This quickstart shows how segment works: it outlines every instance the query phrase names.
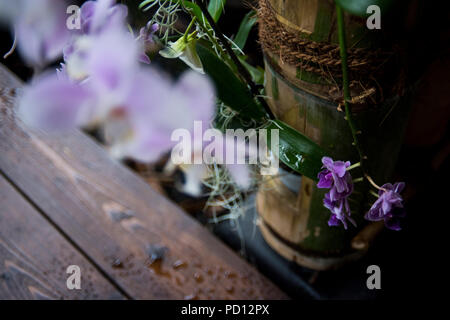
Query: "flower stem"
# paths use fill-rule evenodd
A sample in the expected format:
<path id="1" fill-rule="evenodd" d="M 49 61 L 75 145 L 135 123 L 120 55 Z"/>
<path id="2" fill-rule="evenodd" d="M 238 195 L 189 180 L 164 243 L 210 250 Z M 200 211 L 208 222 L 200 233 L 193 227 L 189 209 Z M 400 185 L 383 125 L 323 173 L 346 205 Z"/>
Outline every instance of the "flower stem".
<path id="1" fill-rule="evenodd" d="M 349 171 L 355 168 L 360 167 L 361 163 L 362 162 L 358 162 L 348 167 L 346 170 Z"/>
<path id="2" fill-rule="evenodd" d="M 364 178 L 362 177 L 358 177 L 360 178 L 353 179 L 352 182 L 355 183 L 364 181 Z"/>
<path id="3" fill-rule="evenodd" d="M 347 48 L 345 30 L 345 24 L 343 12 L 342 8 L 336 3 L 337 22 L 338 28 L 338 32 L 340 51 L 342 70 L 344 100 L 346 119 L 349 125 L 352 135 L 354 145 L 359 155 L 360 160 L 360 164 L 364 172 L 363 161 L 365 158 L 360 147 L 357 135 L 358 130 L 357 129 L 353 119 L 349 102 L 351 98 L 349 86 L 348 67 L 347 62 Z"/>
<path id="4" fill-rule="evenodd" d="M 194 24 L 196 20 L 196 19 L 195 15 L 192 20 L 188 26 L 185 32 L 183 37 L 185 42 L 187 42 L 187 40 L 188 34 L 190 30 Z"/>
<path id="5" fill-rule="evenodd" d="M 237 68 L 238 71 L 249 87 L 254 97 L 256 97 L 259 102 L 266 112 L 268 116 L 271 120 L 276 119 L 274 115 L 264 98 L 260 96 L 257 85 L 253 81 L 250 74 L 240 61 L 234 52 L 224 35 L 219 28 L 210 14 L 203 0 L 195 1 L 202 11 L 203 14 L 220 41 L 223 46 L 233 62 Z"/>
<path id="6" fill-rule="evenodd" d="M 3 59 L 7 59 L 15 50 L 17 45 L 17 35 L 15 31 L 14 33 L 14 38 L 12 46 L 9 51 L 5 54 L 4 53 Z"/>
<path id="7" fill-rule="evenodd" d="M 384 192 L 388 191 L 386 189 L 381 187 L 376 184 L 370 176 L 366 174 L 365 177 L 369 182 L 370 184 L 376 188 L 376 189 L 386 191 Z"/>
<path id="8" fill-rule="evenodd" d="M 369 193 L 377 198 L 379 198 L 379 195 L 375 192 L 372 190 L 370 190 Z"/>

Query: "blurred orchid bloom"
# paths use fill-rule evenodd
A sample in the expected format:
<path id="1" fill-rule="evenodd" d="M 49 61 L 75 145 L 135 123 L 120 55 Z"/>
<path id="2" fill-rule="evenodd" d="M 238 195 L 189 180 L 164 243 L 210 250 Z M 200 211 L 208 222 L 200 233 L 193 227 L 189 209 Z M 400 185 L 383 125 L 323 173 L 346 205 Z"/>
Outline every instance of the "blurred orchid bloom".
<path id="1" fill-rule="evenodd" d="M 141 33 L 141 39 L 137 39 L 125 29 L 126 6 L 114 5 L 115 1 L 109 0 L 87 1 L 81 8 L 82 31 L 74 34 L 70 43 L 65 49 L 65 62 L 56 74 L 37 78 L 25 91 L 19 106 L 21 116 L 28 124 L 42 128 L 62 130 L 76 126 L 102 125 L 113 156 L 120 158 L 130 157 L 140 161 L 150 162 L 155 160 L 164 152 L 169 151 L 173 144 L 170 138 L 173 130 L 180 128 L 193 129 L 194 120 L 210 122 L 214 115 L 215 103 L 214 89 L 208 78 L 192 72 L 185 73 L 176 84 L 155 70 L 143 68 L 139 64 L 139 57 L 142 51 L 142 45 L 149 40 L 150 33 L 157 31 L 157 26 L 149 26 L 149 34 Z M 65 102 L 64 96 L 72 100 Z"/>
<path id="2" fill-rule="evenodd" d="M 125 24 L 127 9 L 124 5 L 115 4 L 115 0 L 97 0 L 84 3 L 80 12 L 81 30 L 72 32 L 70 40 L 66 37 L 59 48 L 60 52 L 65 42 L 64 53 L 64 62 L 55 74 L 46 73 L 36 78 L 29 86 L 25 87 L 19 106 L 19 113 L 22 119 L 31 126 L 53 130 L 64 130 L 76 127 L 101 126 L 113 156 L 117 158 L 131 158 L 144 162 L 153 162 L 176 145 L 170 138 L 174 130 L 182 128 L 192 132 L 196 121 L 202 123 L 205 129 L 209 128 L 215 112 L 215 89 L 208 77 L 193 71 L 186 72 L 175 83 L 157 70 L 140 66 L 139 61 L 150 62 L 142 56 L 145 46 L 152 43 L 152 36 L 158 29 L 158 25 L 149 25 L 142 29 L 137 39 L 127 31 Z M 250 172 L 247 165 L 234 162 L 225 166 L 232 177 L 240 187 L 246 188 L 250 187 Z M 201 186 L 199 179 L 204 179 L 208 169 L 205 163 L 194 167 L 188 176 L 188 192 L 195 194 L 200 192 Z M 236 141 L 229 143 L 229 138 L 225 137 L 226 144 L 216 152 L 224 156 L 234 151 Z M 192 38 L 187 46 L 175 50 L 177 55 L 185 55 L 195 43 Z M 36 2 L 48 4 L 53 0 L 39 0 Z M 193 141 L 194 146 L 202 145 L 203 141 Z M 201 71 L 201 65 L 193 65 L 195 70 Z M 27 4 L 33 9 L 27 0 L 19 0 Z"/>
<path id="3" fill-rule="evenodd" d="M 185 175 L 185 182 L 180 188 L 183 192 L 187 194 L 192 196 L 197 197 L 202 195 L 202 189 L 203 181 L 211 176 L 207 166 L 203 164 L 197 165 L 193 164 L 191 165 L 182 165 L 181 167 Z M 240 189 L 247 190 L 251 185 L 251 172 L 249 166 L 244 164 L 237 164 L 233 165 L 227 165 L 226 169 L 232 179 Z"/>
<path id="4" fill-rule="evenodd" d="M 12 50 L 17 43 L 17 48 L 27 64 L 40 68 L 60 57 L 63 49 L 70 37 L 70 33 L 66 26 L 66 14 L 67 2 L 59 0 L 0 0 L 0 19 L 14 29 L 15 37 L 15 41 Z"/>
<path id="5" fill-rule="evenodd" d="M 151 68 L 139 73 L 127 99 L 129 106 L 126 110 L 126 117 L 121 119 L 128 121 L 128 132 L 116 138 L 119 142 L 113 143 L 112 154 L 118 158 L 129 157 L 145 162 L 151 162 L 155 160 L 165 152 L 169 151 L 175 144 L 171 139 L 172 132 L 180 127 L 190 131 L 194 130 L 194 121 L 199 121 L 208 124 L 212 121 L 215 109 L 215 89 L 208 78 L 192 71 L 185 72 L 175 84 Z"/>
<path id="6" fill-rule="evenodd" d="M 224 156 L 225 160 L 231 153 L 233 157 L 233 161 L 226 160 L 225 166 L 232 179 L 237 185 L 240 188 L 246 190 L 251 186 L 251 171 L 249 166 L 244 158 L 240 158 L 243 156 L 250 159 L 258 159 L 258 145 L 251 140 L 247 142 L 237 139 L 233 137 L 226 136 L 225 139 Z M 248 164 L 257 164 L 250 161 L 249 160 Z M 240 153 L 239 150 L 244 150 L 244 153 Z"/>
<path id="7" fill-rule="evenodd" d="M 99 106 L 97 108 L 99 121 L 113 108 L 122 104 L 134 84 L 133 81 L 139 69 L 139 64 L 138 60 L 139 52 L 139 44 L 136 42 L 131 34 L 123 30 L 109 30 L 99 35 L 93 36 L 80 36 L 74 43 L 73 51 L 66 61 L 65 68 L 69 77 L 75 81 L 79 81 L 88 82 L 90 87 L 95 91 L 98 97 Z"/>
<path id="8" fill-rule="evenodd" d="M 117 27 L 121 28 L 126 22 L 126 18 L 128 14 L 128 9 L 126 5 L 120 4 L 115 4 L 116 0 L 98 0 L 96 1 L 88 1 L 83 4 L 80 9 L 81 25 L 81 30 L 83 34 L 97 34 L 105 30 Z"/>
<path id="9" fill-rule="evenodd" d="M 92 91 L 89 90 L 87 86 L 83 86 L 75 83 L 66 77 L 60 77 L 54 73 L 44 73 L 33 80 L 32 83 L 25 87 L 22 94 L 19 105 L 18 113 L 21 119 L 26 123 L 32 126 L 52 130 L 65 130 L 72 129 L 78 126 L 82 126 L 86 125 L 91 117 L 92 106 L 95 102 L 95 97 Z"/>
<path id="10" fill-rule="evenodd" d="M 151 49 L 151 48 L 155 43 L 154 39 L 153 38 L 154 34 L 159 30 L 159 25 L 155 23 L 150 23 L 145 27 L 141 28 L 140 31 L 139 36 L 135 39 L 141 43 L 142 51 L 139 57 L 139 61 L 143 63 L 149 64 L 150 63 L 150 59 L 149 58 L 146 54 L 147 49 Z"/>
<path id="11" fill-rule="evenodd" d="M 98 0 L 96 1 L 88 1 L 83 4 L 80 9 L 81 23 L 81 33 L 84 35 L 96 35 L 109 30 L 118 28 L 123 30 L 126 25 L 126 20 L 128 13 L 128 9 L 126 5 L 120 4 L 116 4 L 114 0 Z M 139 35 L 136 39 L 139 43 L 140 48 L 139 61 L 143 63 L 149 64 L 150 60 L 145 53 L 147 47 L 153 43 L 153 36 L 159 28 L 158 24 L 150 24 L 145 27 L 141 28 Z M 73 51 L 71 43 L 66 50 L 67 54 Z"/>
<path id="12" fill-rule="evenodd" d="M 99 0 L 97 1 L 88 1 L 83 4 L 80 9 L 81 30 L 73 34 L 69 43 L 64 47 L 64 60 L 72 65 L 68 70 L 73 78 L 80 79 L 87 77 L 87 70 L 89 66 L 82 62 L 87 60 L 87 53 L 90 52 L 92 47 L 113 49 L 113 51 L 106 53 L 111 55 L 116 48 L 118 53 L 131 52 L 138 46 L 139 54 L 137 60 L 144 63 L 149 64 L 150 60 L 145 53 L 146 47 L 152 43 L 153 39 L 153 34 L 160 28 L 156 23 L 140 29 L 140 35 L 135 39 L 139 45 L 130 45 L 132 50 L 128 50 L 122 46 L 129 45 L 129 41 L 121 42 L 118 35 L 128 33 L 126 26 L 126 21 L 128 10 L 126 6 L 121 4 L 115 4 L 115 0 Z M 96 44 L 97 41 L 105 40 L 116 41 L 114 49 L 111 45 Z M 117 36 L 115 37 L 104 37 L 105 34 Z M 124 60 L 129 58 L 124 56 Z"/>
<path id="13" fill-rule="evenodd" d="M 100 0 L 96 1 L 88 1 L 83 4 L 80 9 L 80 17 L 81 29 L 72 33 L 72 38 L 68 42 L 64 48 L 64 59 L 66 62 L 70 59 L 72 54 L 78 51 L 86 51 L 89 47 L 89 43 L 97 41 L 96 36 L 100 36 L 104 33 L 112 34 L 118 31 L 123 33 L 126 29 L 126 21 L 128 10 L 126 6 L 121 4 L 115 4 L 115 0 Z"/>
<path id="14" fill-rule="evenodd" d="M 175 84 L 155 70 L 147 68 L 139 70 L 129 69 L 131 75 L 124 75 L 124 79 L 116 79 L 116 75 L 122 75 L 108 69 L 98 68 L 98 74 L 80 82 L 75 82 L 68 78 L 53 74 L 38 78 L 25 90 L 19 105 L 19 112 L 26 123 L 39 128 L 62 130 L 76 126 L 86 126 L 94 124 L 103 124 L 106 138 L 110 145 L 112 155 L 117 158 L 131 158 L 145 162 L 152 162 L 173 147 L 174 143 L 171 139 L 172 131 L 180 127 L 192 131 L 194 121 L 210 122 L 214 114 L 215 104 L 214 88 L 209 79 L 192 71 L 188 71 Z M 100 76 L 102 71 L 106 71 L 104 77 Z"/>
<path id="15" fill-rule="evenodd" d="M 185 174 L 185 182 L 180 189 L 187 194 L 194 196 L 202 196 L 202 181 L 210 177 L 212 173 L 208 168 L 208 164 L 215 164 L 223 165 L 233 181 L 240 189 L 247 190 L 251 185 L 251 170 L 249 164 L 255 164 L 245 158 L 250 158 L 257 159 L 258 155 L 258 146 L 252 140 L 248 141 L 237 139 L 233 136 L 226 135 L 222 135 L 218 129 L 212 129 L 218 133 L 214 137 L 213 144 L 210 144 L 212 139 L 206 138 L 199 147 L 195 147 L 197 138 L 195 135 L 191 145 L 194 146 L 191 157 L 191 164 L 181 164 L 180 166 Z M 195 164 L 195 157 L 202 158 L 202 164 Z M 173 166 L 168 167 L 173 170 Z M 180 149 L 173 152 L 181 151 Z"/>

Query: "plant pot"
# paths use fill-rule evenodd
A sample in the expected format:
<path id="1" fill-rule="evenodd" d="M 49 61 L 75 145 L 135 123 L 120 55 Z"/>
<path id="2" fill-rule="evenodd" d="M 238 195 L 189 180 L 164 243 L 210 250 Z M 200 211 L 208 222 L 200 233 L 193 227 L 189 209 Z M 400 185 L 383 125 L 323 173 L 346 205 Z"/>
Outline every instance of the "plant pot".
<path id="1" fill-rule="evenodd" d="M 266 93 L 269 105 L 277 118 L 285 122 L 317 143 L 335 160 L 350 160 L 353 164 L 359 161 L 358 155 L 352 144 L 352 136 L 342 108 L 341 78 L 339 51 L 336 26 L 334 1 L 322 0 L 260 0 L 260 40 L 264 50 L 266 73 Z M 263 236 L 272 248 L 285 257 L 309 268 L 320 270 L 333 269 L 362 256 L 368 246 L 357 242 L 362 237 L 373 237 L 379 230 L 380 224 L 367 227 L 363 217 L 373 199 L 364 185 L 355 184 L 355 190 L 350 203 L 352 215 L 357 224 L 356 228 L 350 225 L 348 229 L 328 226 L 329 212 L 323 205 L 325 190 L 316 188 L 316 182 L 306 177 L 301 177 L 297 190 L 283 182 L 283 177 L 269 177 L 257 193 L 257 207 L 261 220 L 260 226 Z M 352 97 L 358 97 L 351 103 L 353 116 L 357 125 L 361 129 L 360 140 L 368 159 L 366 165 L 374 181 L 386 182 L 391 177 L 400 148 L 409 110 L 409 104 L 402 80 L 402 65 L 398 63 L 398 56 L 393 53 L 390 38 L 377 31 L 367 30 L 364 19 L 346 15 L 346 28 L 349 51 L 349 63 Z M 381 60 L 386 65 L 380 69 Z"/>

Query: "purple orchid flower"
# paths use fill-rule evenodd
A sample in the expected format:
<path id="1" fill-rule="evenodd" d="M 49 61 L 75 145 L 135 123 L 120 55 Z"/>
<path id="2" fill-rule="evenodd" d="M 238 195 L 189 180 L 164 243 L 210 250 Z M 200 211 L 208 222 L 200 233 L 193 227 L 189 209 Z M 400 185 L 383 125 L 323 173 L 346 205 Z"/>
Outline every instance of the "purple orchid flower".
<path id="1" fill-rule="evenodd" d="M 214 116 L 215 96 L 215 89 L 208 78 L 192 71 L 185 72 L 176 83 L 163 76 L 152 69 L 139 72 L 124 105 L 128 106 L 125 110 L 124 120 L 129 124 L 129 132 L 124 139 L 119 139 L 119 143 L 113 143 L 112 154 L 120 158 L 129 157 L 146 162 L 152 162 L 164 153 L 174 147 L 175 142 L 170 139 L 173 131 L 181 127 L 189 131 L 194 130 L 194 121 L 199 121 L 205 124 L 209 124 Z"/>
<path id="2" fill-rule="evenodd" d="M 121 28 L 125 24 L 128 13 L 128 9 L 126 5 L 119 4 L 115 4 L 116 0 L 99 0 L 95 1 L 88 1 L 83 4 L 80 9 L 81 27 L 81 32 L 84 34 L 98 34 L 105 30 L 117 27 Z"/>
<path id="3" fill-rule="evenodd" d="M 190 164 L 183 163 L 179 165 L 185 173 L 185 184 L 181 187 L 182 191 L 192 196 L 201 196 L 202 187 L 202 181 L 212 176 L 207 164 L 214 164 L 223 165 L 230 177 L 239 189 L 246 190 L 250 187 L 252 182 L 251 171 L 249 164 L 255 164 L 245 158 L 252 158 L 256 159 L 258 155 L 258 145 L 251 140 L 247 141 L 241 139 L 237 139 L 233 136 L 225 135 L 218 129 L 214 129 L 205 133 L 203 144 L 195 144 L 195 136 L 189 146 L 193 146 L 192 154 L 188 155 Z M 193 164 L 195 155 L 203 160 L 201 164 Z M 175 153 L 188 151 L 189 150 L 177 149 L 178 145 L 173 150 Z M 210 129 L 209 123 L 206 127 L 202 125 L 202 129 Z M 170 171 L 175 170 L 173 165 Z M 215 134 L 211 135 L 214 130 Z"/>
<path id="4" fill-rule="evenodd" d="M 91 106 L 95 103 L 95 97 L 88 87 L 80 85 L 72 81 L 67 77 L 58 75 L 54 73 L 44 73 L 33 80 L 32 83 L 24 88 L 20 101 L 18 112 L 21 119 L 29 125 L 39 128 L 44 128 L 50 130 L 66 130 L 85 125 L 88 123 L 92 110 Z"/>
<path id="5" fill-rule="evenodd" d="M 36 78 L 29 86 L 25 87 L 19 105 L 19 114 L 27 124 L 43 129 L 64 130 L 76 127 L 101 126 L 112 155 L 118 158 L 128 157 L 145 162 L 153 162 L 174 146 L 171 136 L 174 130 L 180 128 L 192 130 L 195 121 L 203 122 L 205 128 L 209 128 L 214 115 L 215 105 L 215 88 L 207 77 L 192 71 L 186 72 L 176 83 L 153 68 L 142 68 L 138 61 L 150 62 L 142 56 L 146 46 L 153 44 L 153 34 L 160 28 L 155 24 L 149 25 L 141 30 L 136 40 L 133 35 L 126 31 L 125 22 L 127 11 L 125 6 L 115 4 L 114 0 L 87 1 L 81 8 L 81 30 L 72 32 L 72 36 L 64 48 L 64 62 L 54 74 L 46 73 Z M 239 186 L 249 187 L 250 173 L 246 165 L 226 165 L 229 172 Z M 192 176 L 196 177 L 207 168 L 201 165 L 201 170 L 194 170 Z"/>
<path id="6" fill-rule="evenodd" d="M 352 191 L 351 174 L 346 170 L 350 165 L 349 161 L 345 162 L 341 161 L 334 161 L 328 157 L 323 157 L 322 160 L 324 170 L 319 173 L 318 177 L 319 181 L 317 185 L 318 188 L 331 188 L 331 198 L 333 201 L 338 199 L 340 197 L 347 197 Z"/>
<path id="7" fill-rule="evenodd" d="M 139 63 L 142 43 L 149 41 L 149 34 L 139 42 L 125 28 L 126 7 L 114 5 L 115 1 L 109 0 L 87 1 L 83 6 L 81 11 L 83 32 L 74 33 L 70 46 L 66 47 L 65 54 L 66 60 L 56 74 L 39 77 L 26 89 L 20 102 L 19 109 L 23 119 L 29 124 L 40 128 L 61 130 L 78 126 L 93 126 L 101 125 L 113 155 L 119 158 L 129 157 L 144 162 L 151 162 L 172 148 L 174 143 L 170 140 L 173 130 L 180 128 L 192 129 L 195 121 L 211 121 L 215 108 L 215 90 L 209 79 L 192 71 L 185 74 L 175 84 L 167 77 L 153 69 L 143 68 Z M 147 30 L 151 33 L 156 31 L 156 26 L 152 25 Z M 73 100 L 66 103 L 63 96 Z"/>
<path id="8" fill-rule="evenodd" d="M 108 91 L 112 89 L 117 89 L 114 94 L 119 95 L 123 93 L 120 89 L 125 89 L 126 84 L 130 84 L 130 79 L 135 71 L 139 69 L 138 56 L 140 47 L 131 34 L 122 29 L 111 29 L 97 35 L 86 35 L 75 38 L 72 45 L 70 54 L 66 57 L 65 64 L 65 69 L 69 77 L 76 81 L 84 81 L 88 79 L 92 80 L 92 84 L 100 90 L 104 89 Z"/>
<path id="9" fill-rule="evenodd" d="M 115 4 L 115 0 L 99 0 L 95 1 L 87 1 L 82 5 L 80 10 L 81 26 L 81 30 L 74 33 L 70 42 L 68 42 L 64 49 L 64 59 L 66 62 L 76 60 L 86 60 L 86 51 L 91 51 L 89 46 L 94 44 L 98 39 L 102 39 L 104 34 L 112 34 L 125 33 L 126 29 L 126 21 L 128 10 L 126 6 L 121 4 Z M 135 39 L 138 44 L 139 55 L 136 57 L 137 61 L 149 64 L 150 60 L 145 53 L 148 46 L 153 43 L 153 35 L 160 27 L 156 24 L 150 24 L 140 30 L 140 35 Z M 118 52 L 129 51 L 125 48 L 119 49 Z M 75 59 L 71 59 L 72 55 L 78 53 L 78 55 Z M 96 48 L 103 48 L 106 46 L 97 45 Z M 131 48 L 137 47 L 132 44 Z M 82 77 L 80 74 L 76 78 Z"/>
<path id="10" fill-rule="evenodd" d="M 319 181 L 316 187 L 321 188 L 330 189 L 328 193 L 325 194 L 324 201 L 324 206 L 331 211 L 332 214 L 328 223 L 331 226 L 336 226 L 342 223 L 345 229 L 347 229 L 347 220 L 356 226 L 355 222 L 350 217 L 351 214 L 348 202 L 348 198 L 353 191 L 353 186 L 351 174 L 346 170 L 350 166 L 350 162 L 336 161 L 328 157 L 323 157 L 322 160 L 324 170 L 318 174 Z"/>
<path id="11" fill-rule="evenodd" d="M 77 51 L 77 42 L 84 38 L 95 39 L 95 36 L 100 36 L 102 33 L 107 32 L 111 33 L 117 30 L 125 30 L 126 20 L 128 13 L 128 9 L 125 5 L 119 4 L 115 4 L 115 0 L 99 0 L 95 1 L 88 1 L 83 4 L 80 9 L 80 14 L 81 30 L 73 30 L 71 39 L 64 48 L 64 60 L 67 61 L 74 52 Z"/>
<path id="12" fill-rule="evenodd" d="M 350 215 L 351 213 L 347 197 L 339 200 L 332 201 L 329 193 L 326 193 L 323 202 L 325 207 L 331 211 L 331 215 L 327 225 L 332 226 L 338 226 L 342 224 L 346 230 L 347 228 L 347 221 L 351 222 L 356 228 L 356 224 Z"/>
<path id="13" fill-rule="evenodd" d="M 251 171 L 248 164 L 256 164 L 256 162 L 252 163 L 251 159 L 257 159 L 258 155 L 258 144 L 250 138 L 248 141 L 241 140 L 236 138 L 232 135 L 225 135 L 223 139 L 223 152 L 221 155 L 219 152 L 215 155 L 219 158 L 223 159 L 226 168 L 230 176 L 239 188 L 246 190 L 251 186 Z"/>
<path id="14" fill-rule="evenodd" d="M 141 28 L 140 31 L 139 36 L 135 39 L 141 43 L 141 45 L 142 51 L 139 56 L 139 61 L 143 63 L 149 64 L 150 60 L 146 53 L 147 49 L 152 46 L 155 42 L 153 38 L 154 34 L 159 30 L 159 25 L 155 23 L 153 24 L 149 23 L 146 27 Z"/>
<path id="15" fill-rule="evenodd" d="M 47 63 L 51 62 L 61 56 L 63 49 L 70 37 L 70 33 L 66 26 L 67 15 L 66 14 L 67 2 L 59 0 L 20 0 L 16 1 L 4 0 L 0 0 L 0 11 L 4 11 L 4 14 L 0 14 L 0 18 L 14 29 L 17 48 L 27 64 L 37 67 L 42 67 Z"/>
<path id="16" fill-rule="evenodd" d="M 19 113 L 22 119 L 29 125 L 49 130 L 65 130 L 78 126 L 86 126 L 94 124 L 102 124 L 113 155 L 118 158 L 130 157 L 140 161 L 149 162 L 157 160 L 159 156 L 171 149 L 175 143 L 171 140 L 172 131 L 178 128 L 184 128 L 191 129 L 195 120 L 206 121 L 210 122 L 214 111 L 215 99 L 213 86 L 205 76 L 189 71 L 185 74 L 179 82 L 173 84 L 153 70 L 143 70 L 137 73 L 128 91 L 121 100 L 117 100 L 117 95 L 103 91 L 97 91 L 91 80 L 81 83 L 75 82 L 65 77 L 59 77 L 55 74 L 46 74 L 36 79 L 29 87 L 25 88 L 19 106 Z M 108 106 L 103 105 L 107 101 L 116 102 Z M 187 86 L 186 81 L 190 82 Z"/>
<path id="17" fill-rule="evenodd" d="M 375 202 L 367 213 L 364 218 L 370 221 L 379 221 L 384 220 L 386 227 L 392 230 L 396 230 L 397 231 L 401 230 L 400 223 L 400 218 L 404 217 L 406 214 L 402 204 L 403 200 L 400 195 L 406 184 L 402 182 L 398 182 L 393 185 L 389 183 L 383 185 L 379 191 L 379 198 Z"/>
<path id="18" fill-rule="evenodd" d="M 214 88 L 208 78 L 192 71 L 185 73 L 176 84 L 155 70 L 148 68 L 138 68 L 135 64 L 137 54 L 133 55 L 122 54 L 101 55 L 102 49 L 97 53 L 91 53 L 95 56 L 88 75 L 83 81 L 75 81 L 69 77 L 56 74 L 48 75 L 43 79 L 38 77 L 25 91 L 19 106 L 20 113 L 28 124 L 45 129 L 64 129 L 79 125 L 86 126 L 102 124 L 113 155 L 118 158 L 130 157 L 143 162 L 150 162 L 155 160 L 163 153 L 171 149 L 175 143 L 170 140 L 173 130 L 180 128 L 192 130 L 194 121 L 210 122 L 214 114 L 215 99 Z M 132 38 L 130 44 L 137 43 Z M 123 57 L 128 57 L 127 61 L 123 61 Z M 66 103 L 64 97 L 71 101 Z"/>

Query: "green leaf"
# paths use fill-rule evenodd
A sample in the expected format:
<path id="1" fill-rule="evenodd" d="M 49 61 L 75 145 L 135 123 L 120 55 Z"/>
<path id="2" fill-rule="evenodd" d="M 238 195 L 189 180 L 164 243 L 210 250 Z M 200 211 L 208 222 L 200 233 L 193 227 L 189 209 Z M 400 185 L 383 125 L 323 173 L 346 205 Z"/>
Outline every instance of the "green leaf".
<path id="1" fill-rule="evenodd" d="M 216 23 L 218 21 L 221 15 L 225 5 L 226 1 L 227 0 L 210 0 L 208 8 L 208 12 L 210 13 Z"/>
<path id="2" fill-rule="evenodd" d="M 156 0 L 146 0 L 142 1 L 139 5 L 138 8 L 141 9 L 146 6 L 154 2 Z"/>
<path id="3" fill-rule="evenodd" d="M 201 60 L 205 73 L 209 75 L 215 84 L 218 95 L 218 98 L 231 108 L 236 111 L 241 115 L 250 119 L 260 119 L 265 116 L 265 113 L 259 104 L 257 104 L 247 86 L 243 83 L 241 81 L 226 64 L 211 51 L 199 43 L 197 45 L 197 52 Z"/>
<path id="4" fill-rule="evenodd" d="M 196 17 L 199 22 L 203 23 L 207 26 L 209 26 L 209 24 L 204 16 L 200 7 L 196 4 L 192 2 L 188 1 L 182 1 L 183 6 L 188 10 L 192 12 L 192 14 Z"/>
<path id="5" fill-rule="evenodd" d="M 238 32 L 235 37 L 234 42 L 241 50 L 243 50 L 247 41 L 250 31 L 257 21 L 256 11 L 250 11 L 250 12 L 246 14 L 240 25 Z"/>
<path id="6" fill-rule="evenodd" d="M 303 175 L 314 180 L 317 180 L 317 175 L 321 170 L 322 163 L 320 159 L 327 154 L 320 146 L 299 132 L 280 120 L 275 120 L 268 126 L 268 144 L 271 140 L 270 135 L 272 129 L 279 129 L 279 159 L 290 168 Z"/>
<path id="7" fill-rule="evenodd" d="M 371 5 L 376 5 L 380 7 L 381 13 L 385 13 L 390 8 L 394 1 L 392 0 L 335 0 L 337 4 L 343 8 L 346 11 L 358 16 L 364 17 L 368 16 L 367 12 L 367 8 Z"/>
<path id="8" fill-rule="evenodd" d="M 238 56 L 239 59 L 243 65 L 248 71 L 250 74 L 252 78 L 252 80 L 255 84 L 262 85 L 264 84 L 264 77 L 265 77 L 264 73 L 264 69 L 260 66 L 254 67 L 245 61 L 245 57 L 243 56 Z"/>

